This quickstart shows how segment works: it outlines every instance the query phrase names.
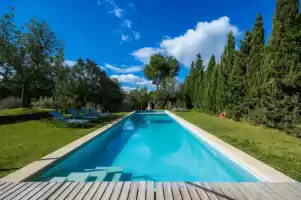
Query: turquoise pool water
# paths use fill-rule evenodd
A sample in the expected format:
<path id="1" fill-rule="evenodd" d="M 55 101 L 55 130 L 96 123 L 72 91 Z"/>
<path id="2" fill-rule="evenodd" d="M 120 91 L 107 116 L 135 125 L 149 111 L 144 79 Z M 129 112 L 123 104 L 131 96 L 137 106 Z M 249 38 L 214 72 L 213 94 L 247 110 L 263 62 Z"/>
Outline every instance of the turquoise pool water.
<path id="1" fill-rule="evenodd" d="M 108 181 L 112 180 L 131 181 L 149 180 L 154 181 L 190 181 L 213 182 L 230 182 L 259 181 L 256 177 L 201 140 L 196 138 L 187 130 L 165 113 L 156 112 L 150 113 L 135 113 L 114 126 L 61 161 L 42 173 L 36 180 L 59 180 L 72 181 L 76 180 L 81 181 L 100 181 L 104 180 Z"/>

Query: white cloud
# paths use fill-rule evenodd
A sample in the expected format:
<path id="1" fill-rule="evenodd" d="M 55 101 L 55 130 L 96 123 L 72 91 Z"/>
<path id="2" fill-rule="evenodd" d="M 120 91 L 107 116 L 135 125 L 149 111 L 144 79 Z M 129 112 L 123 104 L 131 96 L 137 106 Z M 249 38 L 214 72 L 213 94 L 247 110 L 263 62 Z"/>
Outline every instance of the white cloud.
<path id="1" fill-rule="evenodd" d="M 70 67 L 74 66 L 77 62 L 78 61 L 66 60 L 64 62 L 66 65 Z"/>
<path id="2" fill-rule="evenodd" d="M 133 27 L 132 26 L 132 21 L 125 19 L 123 22 L 123 26 L 129 28 Z"/>
<path id="3" fill-rule="evenodd" d="M 123 91 L 128 92 L 129 92 L 136 89 L 137 88 L 125 86 L 123 86 L 121 87 Z"/>
<path id="4" fill-rule="evenodd" d="M 134 37 L 135 41 L 136 40 L 140 39 L 140 33 L 138 32 L 133 31 Z"/>
<path id="5" fill-rule="evenodd" d="M 113 13 L 116 17 L 121 18 L 122 17 L 123 9 L 122 9 L 117 6 L 115 6 L 113 10 L 110 12 Z"/>
<path id="6" fill-rule="evenodd" d="M 118 80 L 119 82 L 124 83 L 130 83 L 134 84 L 138 86 L 144 86 L 153 87 L 152 81 L 147 80 L 141 77 L 135 76 L 137 75 L 129 74 L 123 74 L 121 75 L 111 75 L 110 77 Z"/>
<path id="7" fill-rule="evenodd" d="M 139 72 L 143 71 L 143 67 L 141 66 L 124 66 L 123 68 L 112 66 L 114 65 L 109 64 L 105 64 L 105 68 L 109 69 L 117 73 L 130 73 Z"/>
<path id="8" fill-rule="evenodd" d="M 100 0 L 98 0 L 97 3 L 98 5 L 102 5 L 101 4 Z"/>
<path id="9" fill-rule="evenodd" d="M 144 63 L 148 62 L 151 55 L 158 52 L 164 52 L 177 58 L 179 62 L 183 64 L 187 67 L 189 67 L 191 63 L 195 58 L 198 53 L 202 53 L 201 54 L 206 65 L 209 60 L 211 55 L 214 54 L 218 61 L 222 53 L 227 40 L 227 35 L 231 30 L 235 35 L 239 34 L 238 28 L 230 23 L 230 19 L 227 17 L 222 17 L 214 21 L 208 22 L 200 22 L 196 25 L 195 29 L 190 29 L 186 31 L 183 35 L 176 37 L 163 39 L 160 44 L 160 48 L 145 47 L 137 50 L 131 54 Z"/>
<path id="10" fill-rule="evenodd" d="M 131 53 L 131 55 L 132 55 L 138 60 L 145 64 L 148 64 L 149 62 L 150 56 L 154 54 L 162 52 L 162 49 L 158 48 L 145 47 L 140 49 L 139 49 Z"/>
<path id="11" fill-rule="evenodd" d="M 121 41 L 128 41 L 129 39 L 129 37 L 127 35 L 121 34 Z"/>

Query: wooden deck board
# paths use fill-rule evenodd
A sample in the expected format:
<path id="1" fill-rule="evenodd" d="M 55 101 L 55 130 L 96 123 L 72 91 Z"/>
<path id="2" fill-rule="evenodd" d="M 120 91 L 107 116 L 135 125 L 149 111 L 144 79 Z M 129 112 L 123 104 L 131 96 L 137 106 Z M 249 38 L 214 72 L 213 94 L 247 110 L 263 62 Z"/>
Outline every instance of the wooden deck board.
<path id="1" fill-rule="evenodd" d="M 293 200 L 301 200 L 301 183 L 268 183 L 264 182 L 242 183 L 215 183 L 167 182 L 157 182 L 154 189 L 154 182 L 141 182 L 57 182 L 27 182 L 5 183 L 1 182 L 0 200 L 10 200 L 8 199 L 19 200 L 27 199 L 36 200 L 55 199 L 78 200 L 88 199 L 117 200 L 154 200 L 155 195 L 157 200 L 241 200 L 253 200 L 257 199 L 274 200 L 288 199 Z"/>
<path id="2" fill-rule="evenodd" d="M 131 182 L 124 182 L 122 190 L 120 195 L 119 200 L 127 200 L 128 198 L 128 197 L 130 190 Z"/>

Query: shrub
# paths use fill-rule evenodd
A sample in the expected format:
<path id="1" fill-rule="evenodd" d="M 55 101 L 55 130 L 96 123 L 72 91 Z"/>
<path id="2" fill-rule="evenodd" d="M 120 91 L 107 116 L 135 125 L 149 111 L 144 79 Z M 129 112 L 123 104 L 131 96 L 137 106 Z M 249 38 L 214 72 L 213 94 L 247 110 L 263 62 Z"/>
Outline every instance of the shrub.
<path id="1" fill-rule="evenodd" d="M 21 100 L 19 99 L 21 98 L 16 97 L 7 97 L 1 100 L 0 101 L 0 109 L 9 108 L 7 109 L 12 108 L 16 108 L 20 107 Z"/>
<path id="2" fill-rule="evenodd" d="M 35 108 L 46 109 L 50 109 L 54 108 L 54 106 L 53 99 L 51 98 L 47 98 L 47 97 L 45 98 L 40 98 L 40 100 L 32 103 L 32 106 Z"/>

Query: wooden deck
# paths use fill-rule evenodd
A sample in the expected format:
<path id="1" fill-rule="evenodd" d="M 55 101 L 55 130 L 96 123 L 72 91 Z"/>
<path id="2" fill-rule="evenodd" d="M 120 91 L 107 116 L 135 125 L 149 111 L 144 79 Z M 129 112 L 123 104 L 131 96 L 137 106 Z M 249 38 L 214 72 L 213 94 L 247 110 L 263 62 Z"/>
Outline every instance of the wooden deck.
<path id="1" fill-rule="evenodd" d="M 154 184 L 153 182 L 145 182 L 140 182 L 0 182 L 0 199 L 11 199 L 15 200 L 22 199 L 40 200 L 47 199 L 51 200 L 58 199 L 70 199 L 79 200 L 83 199 L 88 200 L 92 199 L 113 200 L 180 200 L 184 199 L 191 200 L 232 200 L 236 199 L 243 200 L 267 199 L 278 200 L 286 199 L 293 200 L 301 200 L 301 183 L 221 183 L 177 182 L 158 182 Z"/>

